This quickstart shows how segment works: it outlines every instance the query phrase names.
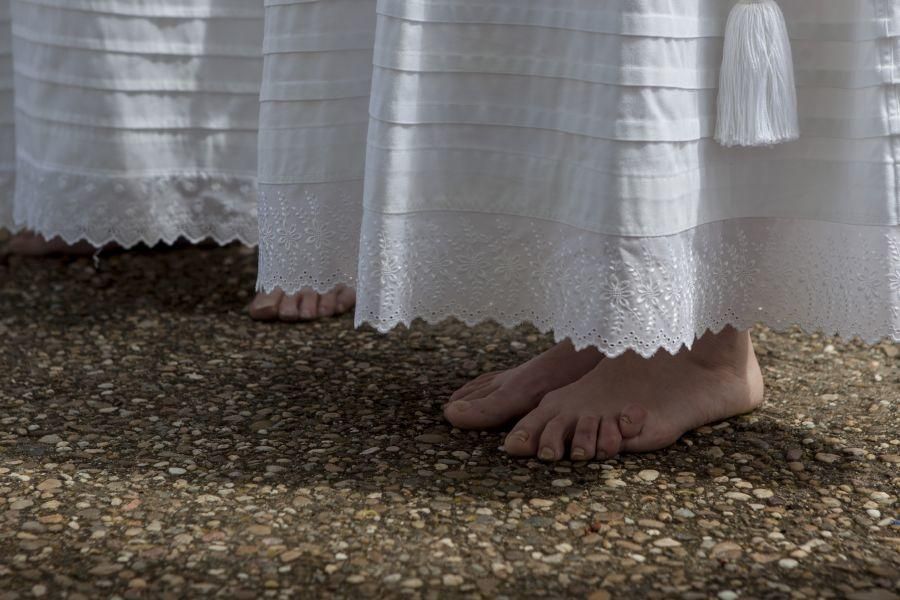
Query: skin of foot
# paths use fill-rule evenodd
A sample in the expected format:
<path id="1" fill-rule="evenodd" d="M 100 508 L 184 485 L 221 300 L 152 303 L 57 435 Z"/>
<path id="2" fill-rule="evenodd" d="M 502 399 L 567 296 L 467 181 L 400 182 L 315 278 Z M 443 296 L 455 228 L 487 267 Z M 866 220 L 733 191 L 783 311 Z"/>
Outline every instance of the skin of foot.
<path id="1" fill-rule="evenodd" d="M 341 285 L 326 294 L 319 294 L 309 288 L 294 294 L 286 294 L 279 290 L 268 293 L 259 291 L 248 307 L 251 318 L 262 321 L 273 321 L 277 320 L 289 322 L 314 320 L 320 318 L 327 318 L 345 313 L 355 306 L 356 298 L 355 289 Z"/>
<path id="2" fill-rule="evenodd" d="M 345 313 L 355 307 L 356 297 L 353 288 L 338 286 L 332 291 L 325 294 L 318 294 L 311 290 L 304 290 L 295 294 L 286 294 L 278 290 L 271 293 L 258 293 L 248 307 L 248 311 L 253 319 L 265 321 L 281 320 L 289 322 L 331 317 Z M 41 235 L 28 231 L 14 235 L 8 242 L 7 249 L 10 253 L 23 256 L 38 257 L 57 255 L 80 256 L 92 256 L 99 250 L 89 243 L 82 241 L 71 245 L 58 236 L 48 240 Z M 109 244 L 102 249 L 113 249 L 116 244 Z"/>
<path id="3" fill-rule="evenodd" d="M 444 409 L 444 416 L 454 426 L 461 429 L 489 429 L 499 427 L 526 414 L 537 406 L 546 394 L 578 380 L 596 366 L 604 356 L 594 348 L 578 351 L 567 341 L 557 345 L 520 366 L 509 370 L 487 373 L 470 382 L 455 392 Z"/>
<path id="4" fill-rule="evenodd" d="M 708 334 L 698 340 L 692 349 L 673 355 L 661 351 L 651 358 L 645 359 L 632 352 L 613 358 L 606 358 L 576 382 L 546 394 L 535 409 L 521 419 L 506 438 L 504 448 L 511 456 L 536 457 L 546 461 L 562 460 L 567 454 L 574 461 L 611 458 L 620 453 L 646 452 L 664 448 L 673 444 L 685 433 L 704 425 L 755 410 L 762 404 L 764 389 L 762 374 L 748 333 L 728 328 L 718 334 Z"/>

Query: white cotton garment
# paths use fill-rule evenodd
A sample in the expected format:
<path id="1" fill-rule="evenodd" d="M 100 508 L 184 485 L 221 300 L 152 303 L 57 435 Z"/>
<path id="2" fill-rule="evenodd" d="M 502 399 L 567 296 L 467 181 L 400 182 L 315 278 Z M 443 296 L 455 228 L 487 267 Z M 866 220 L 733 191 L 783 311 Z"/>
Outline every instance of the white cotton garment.
<path id="1" fill-rule="evenodd" d="M 726 19 L 733 2 L 712 0 L 267 0 L 260 140 L 260 288 L 295 291 L 308 285 L 323 290 L 341 282 L 358 286 L 357 321 L 385 330 L 421 317 L 432 322 L 455 316 L 469 323 L 492 319 L 509 326 L 527 321 L 583 347 L 592 345 L 613 356 L 630 348 L 647 357 L 662 348 L 673 353 L 707 330 L 762 322 L 778 328 L 793 325 L 866 339 L 900 338 L 900 92 L 900 0 L 780 0 L 793 45 L 802 139 L 772 148 L 725 148 L 715 143 L 717 85 Z"/>
<path id="2" fill-rule="evenodd" d="M 0 0 L 0 227 L 32 229 L 49 237 L 59 235 L 69 242 L 86 240 L 98 246 L 114 241 L 123 246 L 179 239 L 257 242 L 256 207 L 257 131 L 262 68 L 263 0 Z"/>

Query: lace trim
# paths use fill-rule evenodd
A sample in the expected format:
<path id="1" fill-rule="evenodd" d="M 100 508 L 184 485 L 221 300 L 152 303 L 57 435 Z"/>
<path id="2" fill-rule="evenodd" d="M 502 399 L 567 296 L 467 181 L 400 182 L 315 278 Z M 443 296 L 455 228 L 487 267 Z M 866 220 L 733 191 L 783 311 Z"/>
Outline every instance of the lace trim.
<path id="1" fill-rule="evenodd" d="M 361 180 L 317 185 L 281 184 L 261 184 L 259 194 L 259 212 L 260 220 L 258 289 L 268 291 L 278 288 L 293 292 L 309 287 L 321 291 L 329 291 L 339 284 L 355 286 L 359 245 L 362 187 Z"/>
<path id="2" fill-rule="evenodd" d="M 254 246 L 258 239 L 255 178 L 230 176 L 226 174 L 188 174 L 127 177 L 99 174 L 65 173 L 20 159 L 17 166 L 13 224 L 18 228 L 24 227 L 50 237 L 59 236 L 69 243 L 85 240 L 98 247 L 115 242 L 127 248 L 142 243 L 152 246 L 160 242 L 172 243 L 182 237 L 193 243 L 208 239 L 222 245 L 236 241 Z"/>
<path id="3" fill-rule="evenodd" d="M 672 236 L 635 238 L 600 234 L 557 223 L 520 217 L 448 212 L 388 215 L 368 211 L 364 218 L 357 280 L 353 243 L 346 245 L 357 221 L 337 209 L 335 189 L 308 190 L 298 187 L 292 196 L 283 192 L 269 196 L 261 210 L 260 288 L 269 291 L 277 287 L 291 293 L 308 286 L 323 293 L 339 282 L 358 286 L 357 324 L 369 323 L 382 333 L 420 318 L 433 323 L 454 317 L 472 325 L 489 320 L 511 327 L 528 322 L 559 340 L 570 338 L 578 348 L 594 346 L 612 357 L 631 349 L 647 358 L 662 349 L 674 354 L 708 330 L 717 331 L 728 325 L 743 329 L 760 322 L 781 330 L 798 324 L 802 329 L 859 338 L 872 343 L 886 337 L 900 342 L 900 227 L 872 227 L 786 219 L 743 219 L 710 223 Z"/>

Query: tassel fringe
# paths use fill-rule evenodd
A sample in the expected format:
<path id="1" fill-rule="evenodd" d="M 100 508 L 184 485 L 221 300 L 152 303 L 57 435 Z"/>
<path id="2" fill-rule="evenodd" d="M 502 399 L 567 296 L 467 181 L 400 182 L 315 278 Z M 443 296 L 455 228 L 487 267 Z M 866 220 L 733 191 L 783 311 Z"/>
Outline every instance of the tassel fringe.
<path id="1" fill-rule="evenodd" d="M 785 17 L 775 0 L 742 0 L 732 10 L 727 24 L 718 100 L 718 118 L 715 138 L 723 146 L 770 146 L 797 139 L 800 134 L 792 51 Z"/>

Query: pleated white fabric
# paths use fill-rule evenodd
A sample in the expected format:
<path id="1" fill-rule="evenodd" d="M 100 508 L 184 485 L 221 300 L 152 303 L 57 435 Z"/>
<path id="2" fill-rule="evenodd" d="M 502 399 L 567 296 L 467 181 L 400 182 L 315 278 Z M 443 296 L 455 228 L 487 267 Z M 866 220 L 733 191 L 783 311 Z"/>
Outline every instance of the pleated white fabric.
<path id="1" fill-rule="evenodd" d="M 15 181 L 15 137 L 14 114 L 13 73 L 11 27 L 9 4 L 8 0 L 0 0 L 0 227 L 9 226 L 13 223 L 13 197 Z"/>
<path id="2" fill-rule="evenodd" d="M 470 323 L 492 318 L 508 326 L 528 321 L 582 346 L 593 345 L 613 356 L 631 348 L 646 356 L 662 348 L 674 352 L 707 330 L 762 321 L 777 327 L 793 324 L 866 339 L 900 338 L 900 199 L 897 178 L 900 126 L 897 55 L 900 48 L 900 0 L 782 0 L 794 47 L 803 138 L 773 149 L 725 149 L 713 143 L 717 79 L 725 20 L 731 3 L 720 0 L 312 0 L 267 0 L 260 142 L 260 288 L 293 291 L 310 285 L 322 291 L 340 282 L 359 286 L 358 320 L 385 330 L 420 317 L 434 322 L 454 315 Z"/>
<path id="3" fill-rule="evenodd" d="M 48 236 L 60 235 L 68 241 L 86 240 L 98 246 L 113 241 L 125 246 L 178 239 L 257 242 L 256 206 L 257 134 L 262 60 L 263 6 L 260 0 L 0 0 L 0 227 L 32 229 Z"/>

